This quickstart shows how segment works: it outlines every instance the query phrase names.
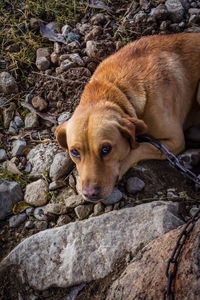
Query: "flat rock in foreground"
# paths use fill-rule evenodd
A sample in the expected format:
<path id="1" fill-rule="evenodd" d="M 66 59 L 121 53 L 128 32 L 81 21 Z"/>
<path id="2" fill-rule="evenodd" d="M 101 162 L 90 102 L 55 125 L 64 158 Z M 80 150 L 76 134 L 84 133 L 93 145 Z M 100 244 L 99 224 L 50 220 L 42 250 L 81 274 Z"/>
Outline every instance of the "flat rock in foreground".
<path id="1" fill-rule="evenodd" d="M 0 270 L 12 265 L 17 266 L 19 279 L 40 290 L 44 290 L 51 286 L 66 287 L 105 277 L 113 270 L 115 262 L 129 252 L 133 255 L 140 249 L 150 241 L 169 231 L 184 223 L 177 217 L 178 203 L 157 201 L 146 204 L 111 212 L 97 217 L 82 221 L 71 223 L 61 227 L 43 231 L 30 237 L 17 246 L 1 263 Z"/>

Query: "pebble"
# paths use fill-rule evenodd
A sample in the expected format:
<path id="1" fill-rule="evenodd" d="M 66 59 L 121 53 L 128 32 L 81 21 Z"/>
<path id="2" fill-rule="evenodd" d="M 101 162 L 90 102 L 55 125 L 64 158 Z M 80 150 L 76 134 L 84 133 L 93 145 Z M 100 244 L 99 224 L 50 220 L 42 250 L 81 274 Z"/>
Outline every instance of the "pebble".
<path id="1" fill-rule="evenodd" d="M 78 53 L 72 53 L 74 54 L 70 54 L 69 57 L 70 60 L 80 66 L 84 66 L 84 62 L 83 61 Z"/>
<path id="2" fill-rule="evenodd" d="M 25 140 L 22 140 L 18 139 L 20 140 L 16 140 L 13 142 L 12 149 L 12 156 L 19 156 L 23 154 L 24 150 L 25 149 L 27 145 Z"/>
<path id="3" fill-rule="evenodd" d="M 178 23 L 182 21 L 184 16 L 184 9 L 182 4 L 181 1 L 177 0 L 168 0 L 165 2 L 165 6 L 166 6 L 169 13 L 170 13 L 170 17 L 173 22 L 176 23 L 176 22 Z"/>
<path id="4" fill-rule="evenodd" d="M 48 190 L 48 184 L 44 179 L 40 179 L 36 181 L 31 183 L 26 186 L 25 194 L 24 198 L 25 202 L 33 206 L 41 206 L 46 204 L 48 200 L 48 194 L 47 196 Z"/>
<path id="5" fill-rule="evenodd" d="M 102 200 L 102 201 L 105 205 L 109 205 L 114 204 L 120 201 L 121 200 L 123 195 L 122 195 L 121 191 L 116 188 L 114 188 L 110 196 L 106 199 Z"/>
<path id="6" fill-rule="evenodd" d="M 57 120 L 59 125 L 60 125 L 71 118 L 71 113 L 67 112 L 62 114 L 58 117 L 58 119 Z"/>
<path id="7" fill-rule="evenodd" d="M 34 221 L 32 220 L 27 220 L 25 223 L 24 227 L 27 229 L 31 229 L 34 228 Z"/>
<path id="8" fill-rule="evenodd" d="M 71 159 L 68 153 L 66 152 L 61 152 L 56 154 L 51 165 L 49 175 L 52 180 L 55 181 L 63 177 L 63 176 L 67 176 L 69 173 L 73 168 L 74 164 Z"/>
<path id="9" fill-rule="evenodd" d="M 41 71 L 45 71 L 45 70 L 49 69 L 50 65 L 50 62 L 48 58 L 44 57 L 41 57 L 36 60 L 36 64 L 37 68 Z"/>
<path id="10" fill-rule="evenodd" d="M 189 213 L 191 217 L 195 215 L 194 214 L 199 210 L 199 207 L 195 207 L 195 206 L 191 208 Z"/>
<path id="11" fill-rule="evenodd" d="M 169 13 L 165 5 L 163 4 L 161 4 L 151 10 L 150 15 L 156 19 L 161 20 L 162 20 L 162 21 L 166 19 L 169 14 Z"/>
<path id="12" fill-rule="evenodd" d="M 95 37 L 97 37 L 101 35 L 102 35 L 102 31 L 103 31 L 101 26 L 94 26 L 94 27 L 90 32 L 85 35 L 84 41 L 87 42 L 87 41 L 95 39 Z"/>
<path id="13" fill-rule="evenodd" d="M 43 98 L 39 96 L 35 96 L 34 98 L 33 96 L 32 103 L 33 107 L 39 110 L 40 111 L 42 111 L 47 108 L 48 104 L 47 103 Z"/>
<path id="14" fill-rule="evenodd" d="M 36 30 L 40 28 L 40 27 L 38 19 L 34 18 L 30 18 L 30 22 L 29 20 L 30 24 L 30 28 Z"/>
<path id="15" fill-rule="evenodd" d="M 130 177 L 127 181 L 126 185 L 126 189 L 128 193 L 134 194 L 141 191 L 145 186 L 145 184 L 140 178 L 136 177 Z"/>
<path id="16" fill-rule="evenodd" d="M 13 228 L 17 227 L 26 220 L 27 216 L 26 213 L 20 213 L 22 214 L 15 215 L 9 218 L 9 227 Z"/>
<path id="17" fill-rule="evenodd" d="M 61 45 L 57 42 L 55 42 L 54 45 L 54 51 L 56 54 L 60 54 L 61 50 Z"/>
<path id="18" fill-rule="evenodd" d="M 74 32 L 69 32 L 67 36 L 67 42 L 69 43 L 74 42 L 78 42 L 79 44 L 80 36 L 79 34 L 72 33 Z"/>
<path id="19" fill-rule="evenodd" d="M 85 203 L 85 201 L 81 195 L 73 195 L 64 200 L 65 202 L 65 206 L 68 208 L 74 208 Z"/>
<path id="20" fill-rule="evenodd" d="M 107 21 L 105 15 L 103 13 L 99 13 L 95 15 L 91 18 L 91 23 L 94 25 L 104 25 L 106 22 Z"/>
<path id="21" fill-rule="evenodd" d="M 16 116 L 15 115 L 14 121 L 17 127 L 20 128 L 24 126 L 24 123 L 22 119 L 20 118 L 22 117 Z"/>
<path id="22" fill-rule="evenodd" d="M 47 229 L 48 225 L 47 221 L 38 221 L 40 220 L 34 222 L 34 227 L 39 230 L 43 230 Z"/>
<path id="23" fill-rule="evenodd" d="M 13 135 L 17 134 L 18 132 L 18 128 L 15 122 L 13 121 L 11 121 L 9 127 L 8 132 Z"/>
<path id="24" fill-rule="evenodd" d="M 66 182 L 63 180 L 56 180 L 58 181 L 54 181 L 49 184 L 49 190 L 52 191 L 62 187 L 66 185 Z"/>
<path id="25" fill-rule="evenodd" d="M 57 197 L 57 201 L 60 202 L 64 201 L 68 198 L 72 196 L 76 196 L 76 194 L 74 190 L 75 189 L 73 189 L 69 186 L 65 188 L 60 191 Z"/>
<path id="26" fill-rule="evenodd" d="M 35 128 L 39 126 L 38 118 L 36 114 L 34 113 L 29 113 L 25 118 L 25 127 L 26 129 L 30 129 Z"/>
<path id="27" fill-rule="evenodd" d="M 86 205 L 80 205 L 76 207 L 75 208 L 75 212 L 79 220 L 82 220 L 89 216 L 93 209 L 93 204 L 90 204 Z"/>
<path id="28" fill-rule="evenodd" d="M 36 208 L 32 207 L 28 207 L 25 212 L 26 212 L 27 217 L 28 216 L 32 216 L 34 212 L 34 209 Z"/>
<path id="29" fill-rule="evenodd" d="M 0 91 L 4 93 L 5 94 L 9 94 L 13 93 L 18 92 L 18 87 L 16 82 L 14 78 L 10 73 L 6 72 L 1 72 L 0 75 Z"/>
<path id="30" fill-rule="evenodd" d="M 67 215 L 60 215 L 62 216 L 58 216 L 60 217 L 58 218 L 56 226 L 59 227 L 57 226 L 62 226 L 71 222 L 72 221 L 70 217 Z"/>
<path id="31" fill-rule="evenodd" d="M 11 102 L 8 108 L 4 109 L 3 112 L 3 123 L 5 128 L 8 128 L 10 123 L 13 118 L 13 114 L 16 108 L 16 107 L 15 103 Z"/>
<path id="32" fill-rule="evenodd" d="M 41 221 L 45 221 L 47 220 L 46 207 L 44 206 L 40 206 L 42 207 L 37 207 L 34 209 L 34 213 L 33 214 L 36 219 Z"/>
<path id="33" fill-rule="evenodd" d="M 32 104 L 32 100 L 33 96 L 32 94 L 27 94 L 25 97 L 25 102 L 31 104 Z"/>
<path id="34" fill-rule="evenodd" d="M 0 149 L 0 162 L 7 160 L 7 155 L 5 150 L 4 149 Z"/>
<path id="35" fill-rule="evenodd" d="M 108 205 L 106 206 L 104 212 L 105 210 L 105 213 L 111 212 L 113 210 L 113 206 L 112 205 Z"/>
<path id="36" fill-rule="evenodd" d="M 94 205 L 93 216 L 96 216 L 100 214 L 104 211 L 104 207 L 102 203 L 100 202 Z"/>
<path id="37" fill-rule="evenodd" d="M 60 71 L 62 72 L 66 71 L 70 68 L 74 67 L 75 65 L 76 64 L 68 59 L 67 59 L 63 61 L 62 61 L 60 65 Z"/>
<path id="38" fill-rule="evenodd" d="M 44 47 L 42 48 L 38 48 L 36 52 L 36 59 L 38 59 L 42 57 L 44 57 L 49 58 L 50 56 L 50 49 L 48 47 Z"/>
<path id="39" fill-rule="evenodd" d="M 58 54 L 54 52 L 53 52 L 50 57 L 51 61 L 53 64 L 57 64 L 58 62 Z"/>
<path id="40" fill-rule="evenodd" d="M 65 205 L 58 203 L 50 203 L 45 206 L 46 213 L 50 213 L 58 215 L 62 215 L 66 213 L 67 209 Z"/>
<path id="41" fill-rule="evenodd" d="M 87 40 L 86 47 L 86 52 L 89 57 L 94 58 L 96 57 L 98 51 L 96 42 L 94 41 L 90 41 L 92 40 L 88 41 Z"/>
<path id="42" fill-rule="evenodd" d="M 64 25 L 61 29 L 61 32 L 64 37 L 67 37 L 70 31 L 71 32 L 72 31 L 72 27 L 69 25 L 68 24 Z"/>

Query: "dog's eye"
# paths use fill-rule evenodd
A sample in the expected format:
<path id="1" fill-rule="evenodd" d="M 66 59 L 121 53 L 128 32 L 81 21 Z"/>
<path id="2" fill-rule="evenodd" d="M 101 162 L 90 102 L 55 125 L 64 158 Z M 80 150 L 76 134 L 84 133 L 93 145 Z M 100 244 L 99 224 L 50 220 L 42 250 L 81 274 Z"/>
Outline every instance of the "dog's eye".
<path id="1" fill-rule="evenodd" d="M 70 153 L 73 157 L 80 158 L 80 154 L 78 150 L 74 149 L 70 150 Z"/>
<path id="2" fill-rule="evenodd" d="M 101 156 L 102 157 L 110 153 L 112 149 L 113 148 L 109 145 L 102 147 L 100 154 Z"/>

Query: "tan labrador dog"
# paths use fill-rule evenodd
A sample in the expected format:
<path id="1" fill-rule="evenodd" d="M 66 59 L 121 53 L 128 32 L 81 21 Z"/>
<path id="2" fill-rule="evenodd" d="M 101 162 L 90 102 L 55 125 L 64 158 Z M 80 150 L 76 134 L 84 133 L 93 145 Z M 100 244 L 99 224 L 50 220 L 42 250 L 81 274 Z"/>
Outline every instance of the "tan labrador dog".
<path id="1" fill-rule="evenodd" d="M 175 154 L 182 152 L 185 146 L 184 133 L 185 129 L 200 122 L 199 106 L 200 102 L 200 91 L 199 87 L 200 73 L 200 33 L 185 33 L 170 35 L 160 35 L 142 38 L 127 45 L 103 61 L 97 68 L 83 92 L 80 103 L 76 109 L 71 119 L 58 127 L 56 131 L 57 141 L 62 148 L 68 150 L 71 157 L 77 167 L 80 176 L 82 193 L 87 200 L 95 202 L 109 197 L 118 178 L 121 178 L 126 171 L 142 160 L 153 159 L 166 159 L 155 147 L 148 143 L 137 144 L 135 140 L 136 136 L 144 133 L 158 139 L 167 149 Z"/>

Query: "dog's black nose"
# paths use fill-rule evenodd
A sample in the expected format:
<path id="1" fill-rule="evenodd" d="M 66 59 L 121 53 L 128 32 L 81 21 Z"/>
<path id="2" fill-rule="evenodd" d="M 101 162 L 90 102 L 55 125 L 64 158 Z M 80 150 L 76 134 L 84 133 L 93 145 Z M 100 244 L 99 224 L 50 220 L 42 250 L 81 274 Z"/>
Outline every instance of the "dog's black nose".
<path id="1" fill-rule="evenodd" d="M 99 194 L 100 190 L 99 186 L 95 185 L 83 185 L 82 192 L 84 196 L 90 200 L 98 200 L 99 198 Z"/>

